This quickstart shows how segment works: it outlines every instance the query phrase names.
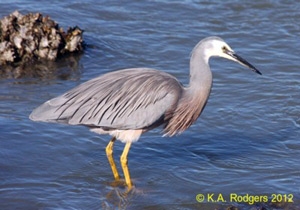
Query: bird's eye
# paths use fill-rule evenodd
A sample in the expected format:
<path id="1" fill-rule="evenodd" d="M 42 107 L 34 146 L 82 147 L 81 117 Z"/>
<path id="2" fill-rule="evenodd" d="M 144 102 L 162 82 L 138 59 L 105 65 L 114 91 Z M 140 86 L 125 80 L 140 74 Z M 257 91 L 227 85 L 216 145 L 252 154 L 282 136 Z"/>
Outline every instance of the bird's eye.
<path id="1" fill-rule="evenodd" d="M 227 52 L 228 50 L 226 46 L 223 46 L 222 49 L 223 52 Z"/>

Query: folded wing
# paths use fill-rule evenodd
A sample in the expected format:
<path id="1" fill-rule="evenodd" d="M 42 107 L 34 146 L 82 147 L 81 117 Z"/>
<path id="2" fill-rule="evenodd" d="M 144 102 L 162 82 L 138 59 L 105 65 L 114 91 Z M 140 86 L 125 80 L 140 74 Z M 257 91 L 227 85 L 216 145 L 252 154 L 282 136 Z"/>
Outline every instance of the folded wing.
<path id="1" fill-rule="evenodd" d="M 83 125 L 116 129 L 139 129 L 149 127 L 156 123 L 160 124 L 164 122 L 166 113 L 175 107 L 182 93 L 182 87 L 175 77 L 163 72 L 151 69 L 139 68 L 134 69 L 127 69 L 108 73 L 94 79 L 88 81 L 78 86 L 62 95 L 52 99 L 46 102 L 34 110 L 30 115 L 30 119 L 37 121 L 57 122 L 75 125 Z"/>

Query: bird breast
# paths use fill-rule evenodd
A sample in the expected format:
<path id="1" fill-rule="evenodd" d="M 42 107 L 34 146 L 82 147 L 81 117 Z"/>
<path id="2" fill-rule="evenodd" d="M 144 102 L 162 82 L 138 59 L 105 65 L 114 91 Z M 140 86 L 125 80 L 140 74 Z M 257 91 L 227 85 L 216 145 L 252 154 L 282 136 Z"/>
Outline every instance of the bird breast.
<path id="1" fill-rule="evenodd" d="M 182 98 L 180 99 L 178 104 L 171 115 L 170 119 L 164 130 L 166 135 L 172 136 L 178 133 L 180 134 L 181 133 L 188 128 L 195 122 L 202 112 L 207 102 L 208 97 L 210 93 L 210 87 L 209 89 L 193 90 L 189 90 L 189 89 L 185 91 Z"/>

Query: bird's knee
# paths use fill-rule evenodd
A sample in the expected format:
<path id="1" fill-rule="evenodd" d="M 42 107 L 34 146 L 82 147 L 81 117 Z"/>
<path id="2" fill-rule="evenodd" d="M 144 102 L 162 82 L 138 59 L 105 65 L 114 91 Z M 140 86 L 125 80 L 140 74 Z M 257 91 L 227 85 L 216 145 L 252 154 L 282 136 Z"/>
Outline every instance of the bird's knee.
<path id="1" fill-rule="evenodd" d="M 107 155 L 107 156 L 111 156 L 113 152 L 112 148 L 111 148 L 107 146 L 105 150 Z"/>
<path id="2" fill-rule="evenodd" d="M 127 157 L 125 157 L 121 156 L 120 161 L 122 165 L 127 165 L 128 162 Z"/>

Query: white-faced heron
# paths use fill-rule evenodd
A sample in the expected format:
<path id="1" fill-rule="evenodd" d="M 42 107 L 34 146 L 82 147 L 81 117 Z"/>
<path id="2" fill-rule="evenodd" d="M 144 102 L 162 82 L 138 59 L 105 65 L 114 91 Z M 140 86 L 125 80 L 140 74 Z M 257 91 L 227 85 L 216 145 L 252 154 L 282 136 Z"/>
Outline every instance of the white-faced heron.
<path id="1" fill-rule="evenodd" d="M 209 65 L 209 61 L 210 57 L 215 56 L 223 57 L 237 62 L 248 67 L 256 73 L 261 74 L 256 68 L 234 52 L 227 43 L 218 37 L 208 37 L 199 42 L 194 48 L 191 55 L 190 64 L 190 80 L 189 85 L 184 86 L 173 76 L 164 72 L 147 68 L 139 68 L 125 69 L 108 73 L 88 81 L 80 85 L 61 95 L 46 102 L 34 110 L 30 115 L 30 119 L 36 121 L 55 122 L 64 123 L 72 125 L 85 125 L 98 134 L 110 134 L 112 138 L 106 148 L 106 153 L 114 175 L 115 179 L 119 181 L 120 177 L 113 159 L 113 145 L 116 139 L 126 144 L 121 157 L 121 163 L 127 185 L 130 189 L 132 185 L 127 164 L 127 157 L 131 144 L 139 139 L 142 133 L 164 124 L 164 134 L 170 136 L 182 132 L 191 126 L 200 115 L 204 108 L 209 97 L 212 85 L 212 74 Z"/>

